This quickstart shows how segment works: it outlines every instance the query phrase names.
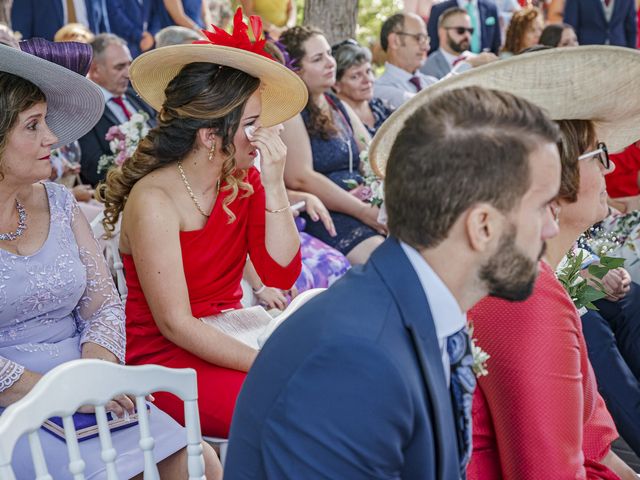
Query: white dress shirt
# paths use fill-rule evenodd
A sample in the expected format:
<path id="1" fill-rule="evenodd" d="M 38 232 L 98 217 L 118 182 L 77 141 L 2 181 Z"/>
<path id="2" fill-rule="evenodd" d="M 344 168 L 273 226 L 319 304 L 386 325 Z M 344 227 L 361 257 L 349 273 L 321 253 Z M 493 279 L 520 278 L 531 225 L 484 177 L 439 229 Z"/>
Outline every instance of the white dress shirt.
<path id="1" fill-rule="evenodd" d="M 448 337 L 465 327 L 467 322 L 466 313 L 462 311 L 457 301 L 451 292 L 418 251 L 401 241 L 400 243 L 419 279 L 427 299 L 433 320 L 442 357 L 442 361 L 446 380 L 448 386 L 450 381 L 450 361 L 446 347 L 446 341 Z"/>

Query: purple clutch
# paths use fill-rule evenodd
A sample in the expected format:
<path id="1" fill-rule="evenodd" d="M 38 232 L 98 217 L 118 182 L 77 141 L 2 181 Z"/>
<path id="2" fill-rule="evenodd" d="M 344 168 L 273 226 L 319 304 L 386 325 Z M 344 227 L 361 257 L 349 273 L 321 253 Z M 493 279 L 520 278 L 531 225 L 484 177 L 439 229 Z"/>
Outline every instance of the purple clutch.
<path id="1" fill-rule="evenodd" d="M 78 441 L 84 441 L 98 436 L 98 427 L 95 414 L 77 413 L 72 415 Z M 122 418 L 116 418 L 112 412 L 107 412 L 108 425 L 111 432 L 131 427 L 138 424 L 138 416 L 137 412 L 126 417 Z M 43 423 L 42 428 L 49 433 L 66 442 L 62 418 L 57 416 L 50 418 Z M 147 403 L 147 410 L 151 409 Z"/>

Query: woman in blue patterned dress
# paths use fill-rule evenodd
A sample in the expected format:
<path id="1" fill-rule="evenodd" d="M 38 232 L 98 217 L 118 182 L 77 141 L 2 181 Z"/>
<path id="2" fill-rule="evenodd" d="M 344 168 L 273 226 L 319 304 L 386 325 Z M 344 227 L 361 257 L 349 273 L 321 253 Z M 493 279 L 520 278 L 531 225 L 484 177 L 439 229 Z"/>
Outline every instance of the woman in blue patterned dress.
<path id="1" fill-rule="evenodd" d="M 381 244 L 387 231 L 386 226 L 378 221 L 379 209 L 358 199 L 348 191 L 350 181 L 361 183 L 359 153 L 364 144 L 358 141 L 369 136 L 362 123 L 351 109 L 333 94 L 328 93 L 335 83 L 336 66 L 329 44 L 320 30 L 306 26 L 296 26 L 284 32 L 280 39 L 288 51 L 297 73 L 305 83 L 309 92 L 309 101 L 303 112 L 286 123 L 282 138 L 287 146 L 287 160 L 285 170 L 285 180 L 288 188 L 311 193 L 319 197 L 330 211 L 337 235 L 332 237 L 320 222 L 307 221 L 306 232 L 346 255 L 351 264 L 363 264 L 376 247 Z"/>
<path id="2" fill-rule="evenodd" d="M 103 257 L 89 225 L 72 195 L 64 186 L 50 182 L 40 183 L 51 174 L 50 152 L 53 147 L 69 143 L 86 133 L 100 117 L 105 102 L 98 88 L 85 78 L 65 68 L 13 48 L 0 45 L 0 413 L 8 406 L 24 397 L 46 372 L 62 363 L 79 358 L 90 358 L 119 363 L 124 362 L 125 346 L 124 310 Z M 161 411 L 151 405 L 150 423 L 155 442 L 154 455 L 163 478 L 186 478 L 186 437 L 183 428 Z M 130 478 L 142 472 L 144 465 L 137 427 L 113 432 L 112 441 L 118 453 L 116 465 L 120 478 Z M 41 430 L 39 434 L 50 471 L 57 479 L 70 479 L 66 442 Z M 100 457 L 99 438 L 80 442 L 80 449 L 86 463 L 85 476 L 93 479 L 106 478 L 105 466 Z M 14 451 L 12 462 L 17 478 L 35 478 L 26 437 L 22 437 Z M 209 445 L 203 444 L 207 478 L 219 478 L 221 474 L 219 463 Z M 134 404 L 127 395 L 119 395 L 106 404 L 106 408 L 120 416 L 126 411 L 133 412 Z M 83 407 L 81 411 L 90 412 L 90 407 Z"/>

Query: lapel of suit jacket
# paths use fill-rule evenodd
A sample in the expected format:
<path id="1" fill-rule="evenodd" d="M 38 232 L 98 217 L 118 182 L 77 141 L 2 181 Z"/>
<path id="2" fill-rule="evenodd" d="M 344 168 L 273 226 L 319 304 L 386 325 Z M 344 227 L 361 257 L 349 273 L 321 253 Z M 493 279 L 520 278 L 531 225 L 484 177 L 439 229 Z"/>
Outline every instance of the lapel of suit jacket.
<path id="1" fill-rule="evenodd" d="M 585 6 L 585 9 L 591 9 L 595 10 L 596 14 L 601 17 L 602 24 L 606 26 L 608 23 L 606 19 L 606 14 L 602 0 L 592 0 L 592 4 L 593 3 L 597 4 L 592 7 Z M 616 4 L 620 2 L 616 1 L 614 4 L 614 10 L 612 16 L 612 20 L 616 9 Z"/>
<path id="2" fill-rule="evenodd" d="M 372 255 L 371 262 L 379 273 L 394 298 L 413 343 L 432 410 L 434 436 L 437 465 L 437 479 L 459 478 L 459 456 L 450 393 L 447 386 L 443 368 L 441 352 L 429 306 L 419 279 L 397 239 L 390 237 Z"/>
<path id="3" fill-rule="evenodd" d="M 487 29 L 486 21 L 489 14 L 487 5 L 483 1 L 479 0 L 477 4 L 478 6 L 478 21 L 480 24 L 480 35 L 481 49 L 490 42 L 488 34 Z M 499 19 L 495 19 L 496 23 Z"/>
<path id="4" fill-rule="evenodd" d="M 108 106 L 110 105 L 105 105 L 105 107 L 103 115 L 111 124 L 116 125 L 120 125 L 121 123 L 116 116 L 111 110 L 112 109 Z"/>

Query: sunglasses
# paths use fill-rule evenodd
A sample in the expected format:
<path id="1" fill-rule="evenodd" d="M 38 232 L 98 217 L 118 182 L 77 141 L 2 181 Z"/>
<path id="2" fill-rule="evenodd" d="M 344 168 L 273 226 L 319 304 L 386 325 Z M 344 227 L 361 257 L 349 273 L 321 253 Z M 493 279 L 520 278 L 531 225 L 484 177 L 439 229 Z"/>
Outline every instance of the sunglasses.
<path id="1" fill-rule="evenodd" d="M 472 28 L 460 27 L 444 27 L 446 31 L 447 30 L 454 30 L 458 35 L 462 35 L 466 32 L 468 32 L 472 36 L 475 30 L 475 29 L 471 27 Z"/>
<path id="2" fill-rule="evenodd" d="M 597 145 L 598 148 L 596 150 L 588 152 L 578 157 L 578 161 L 589 159 L 597 156 L 599 161 L 605 170 L 609 170 L 611 166 L 611 163 L 607 148 L 605 143 L 599 142 Z"/>

